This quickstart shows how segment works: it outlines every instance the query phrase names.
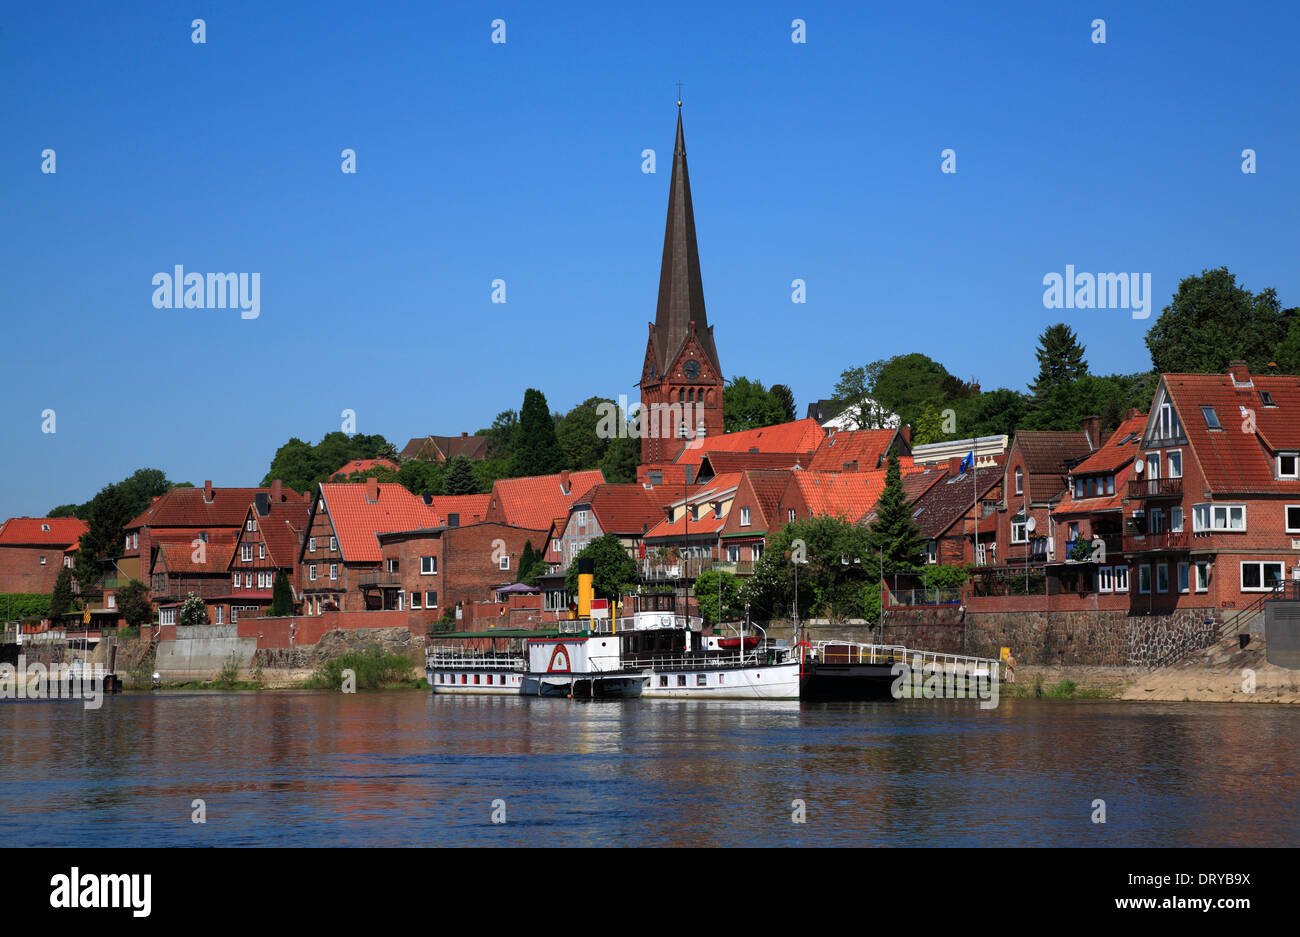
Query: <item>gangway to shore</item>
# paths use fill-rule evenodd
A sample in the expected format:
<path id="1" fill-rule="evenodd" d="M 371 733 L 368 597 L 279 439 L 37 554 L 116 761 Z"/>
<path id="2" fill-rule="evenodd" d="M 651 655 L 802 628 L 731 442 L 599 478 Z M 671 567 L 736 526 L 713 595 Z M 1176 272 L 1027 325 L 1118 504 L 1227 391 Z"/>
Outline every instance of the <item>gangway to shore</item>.
<path id="1" fill-rule="evenodd" d="M 801 697 L 812 699 L 883 699 L 892 697 L 891 689 L 902 670 L 895 669 L 901 665 L 913 673 L 942 675 L 944 680 L 967 685 L 974 680 L 998 679 L 1001 675 L 999 660 L 952 653 L 911 649 L 903 645 L 883 645 L 830 640 L 814 642 L 799 642 L 795 649 L 800 663 Z"/>

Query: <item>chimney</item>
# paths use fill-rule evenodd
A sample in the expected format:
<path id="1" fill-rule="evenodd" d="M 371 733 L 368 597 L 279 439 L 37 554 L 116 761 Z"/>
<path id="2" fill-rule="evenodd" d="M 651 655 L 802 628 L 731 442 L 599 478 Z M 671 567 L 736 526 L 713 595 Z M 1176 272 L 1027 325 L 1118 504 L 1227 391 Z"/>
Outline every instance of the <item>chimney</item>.
<path id="1" fill-rule="evenodd" d="M 1251 373 L 1247 364 L 1244 360 L 1233 360 L 1228 363 L 1228 369 L 1236 386 L 1241 387 L 1247 385 L 1251 385 L 1252 381 Z"/>
<path id="2" fill-rule="evenodd" d="M 910 425 L 904 424 L 899 427 L 899 432 L 905 442 L 910 446 L 911 444 L 911 429 Z"/>
<path id="3" fill-rule="evenodd" d="M 204 499 L 205 503 L 211 503 L 213 499 L 213 488 L 211 480 L 205 480 L 204 485 Z"/>
<path id="4" fill-rule="evenodd" d="M 366 478 L 366 499 L 368 503 L 377 503 L 379 499 L 379 490 L 377 478 L 373 476 Z"/>
<path id="5" fill-rule="evenodd" d="M 468 433 L 464 431 L 462 431 L 460 435 L 462 439 L 464 439 L 468 438 Z"/>
<path id="6" fill-rule="evenodd" d="M 273 479 L 271 487 L 271 495 L 270 497 L 271 503 L 279 503 L 282 499 L 282 484 L 280 479 Z"/>
<path id="7" fill-rule="evenodd" d="M 1096 450 L 1100 444 L 1100 417 L 1097 415 L 1091 415 L 1083 418 L 1082 423 L 1082 428 L 1087 436 L 1091 449 Z"/>
<path id="8" fill-rule="evenodd" d="M 459 513 L 449 513 L 447 516 L 447 522 L 446 526 L 454 528 L 459 526 Z"/>
<path id="9" fill-rule="evenodd" d="M 948 463 L 948 471 L 951 476 L 955 477 L 961 474 L 960 466 L 962 461 L 960 457 L 954 456 L 949 458 Z"/>
<path id="10" fill-rule="evenodd" d="M 255 511 L 259 516 L 264 517 L 268 515 L 270 502 L 267 494 L 263 492 L 257 492 L 255 495 Z"/>
<path id="11" fill-rule="evenodd" d="M 845 472 L 857 472 L 859 467 L 858 460 L 855 459 L 850 462 L 844 463 L 841 469 Z"/>
<path id="12" fill-rule="evenodd" d="M 568 470 L 562 470 L 560 473 L 560 481 L 562 492 L 566 494 L 570 493 L 570 474 Z"/>
<path id="13" fill-rule="evenodd" d="M 1136 407 L 1131 407 L 1126 411 L 1125 418 L 1126 421 L 1139 416 L 1141 412 L 1140 408 Z"/>

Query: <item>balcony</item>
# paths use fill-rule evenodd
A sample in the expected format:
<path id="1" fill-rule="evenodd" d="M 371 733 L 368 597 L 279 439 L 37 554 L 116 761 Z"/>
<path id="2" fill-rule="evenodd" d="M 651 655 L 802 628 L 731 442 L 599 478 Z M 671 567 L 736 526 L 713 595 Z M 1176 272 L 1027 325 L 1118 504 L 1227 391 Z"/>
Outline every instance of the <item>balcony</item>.
<path id="1" fill-rule="evenodd" d="M 640 571 L 642 582 L 655 582 L 693 580 L 714 566 L 714 560 L 693 558 L 684 560 L 653 561 L 647 560 L 642 561 Z"/>
<path id="2" fill-rule="evenodd" d="M 1175 532 L 1150 533 L 1143 535 L 1127 535 L 1123 537 L 1123 548 L 1126 553 L 1161 551 L 1173 551 L 1188 550 L 1190 542 L 1190 535 L 1187 531 Z"/>
<path id="3" fill-rule="evenodd" d="M 1128 497 L 1135 499 L 1174 498 L 1181 498 L 1183 493 L 1183 480 L 1180 476 L 1176 478 L 1154 478 L 1130 480 L 1128 484 Z"/>
<path id="4" fill-rule="evenodd" d="M 358 585 L 363 588 L 368 587 L 387 587 L 398 588 L 402 584 L 399 572 L 378 571 L 360 573 L 358 577 Z"/>

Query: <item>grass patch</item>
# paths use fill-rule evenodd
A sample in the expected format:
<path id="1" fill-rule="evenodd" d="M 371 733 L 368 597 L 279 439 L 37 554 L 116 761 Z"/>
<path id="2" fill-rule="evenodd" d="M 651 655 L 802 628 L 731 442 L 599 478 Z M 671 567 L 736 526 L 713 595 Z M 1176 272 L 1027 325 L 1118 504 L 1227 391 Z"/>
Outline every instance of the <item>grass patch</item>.
<path id="1" fill-rule="evenodd" d="M 1080 684 L 1067 678 L 1053 685 L 1046 684 L 1042 674 L 1038 672 L 1030 683 L 1002 683 L 999 688 L 1001 697 L 1011 699 L 1109 699 L 1122 694 L 1123 687 L 1116 685 L 1098 685 Z"/>
<path id="2" fill-rule="evenodd" d="M 427 681 L 422 677 L 417 678 L 414 674 L 414 665 L 410 659 L 402 655 L 388 653 L 377 647 L 362 651 L 349 653 L 325 662 L 304 684 L 307 688 L 338 690 L 343 689 L 346 671 L 351 671 L 353 689 L 414 688 L 427 687 Z"/>

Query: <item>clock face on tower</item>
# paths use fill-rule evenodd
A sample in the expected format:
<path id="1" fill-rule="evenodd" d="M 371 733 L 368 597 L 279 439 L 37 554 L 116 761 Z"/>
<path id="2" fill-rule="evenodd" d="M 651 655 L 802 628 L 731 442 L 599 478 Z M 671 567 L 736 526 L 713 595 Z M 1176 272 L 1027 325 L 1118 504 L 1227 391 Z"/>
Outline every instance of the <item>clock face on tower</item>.
<path id="1" fill-rule="evenodd" d="M 700 372 L 700 364 L 694 360 L 688 360 L 684 366 L 684 371 L 685 375 L 688 379 L 693 381 L 699 378 Z"/>

